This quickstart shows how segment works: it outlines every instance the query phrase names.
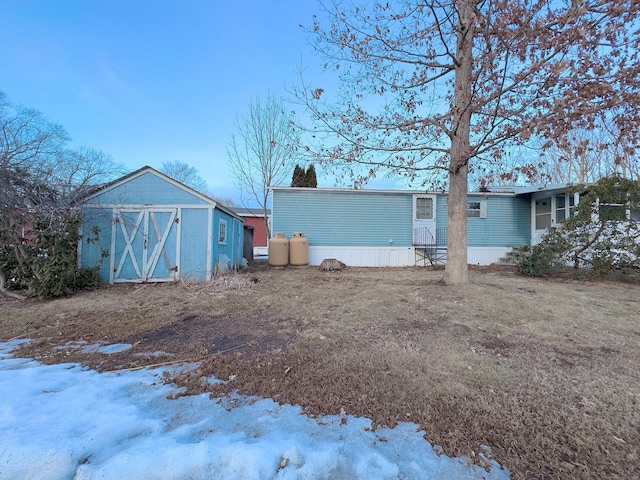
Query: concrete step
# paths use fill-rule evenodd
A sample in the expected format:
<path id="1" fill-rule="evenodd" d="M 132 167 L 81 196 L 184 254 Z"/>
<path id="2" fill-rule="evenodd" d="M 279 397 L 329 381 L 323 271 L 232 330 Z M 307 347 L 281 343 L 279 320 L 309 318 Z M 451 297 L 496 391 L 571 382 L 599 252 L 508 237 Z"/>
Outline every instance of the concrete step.
<path id="1" fill-rule="evenodd" d="M 527 253 L 522 249 L 517 247 L 506 253 L 503 257 L 499 258 L 496 264 L 503 265 L 517 266 L 519 263 L 519 259 L 523 257 Z"/>

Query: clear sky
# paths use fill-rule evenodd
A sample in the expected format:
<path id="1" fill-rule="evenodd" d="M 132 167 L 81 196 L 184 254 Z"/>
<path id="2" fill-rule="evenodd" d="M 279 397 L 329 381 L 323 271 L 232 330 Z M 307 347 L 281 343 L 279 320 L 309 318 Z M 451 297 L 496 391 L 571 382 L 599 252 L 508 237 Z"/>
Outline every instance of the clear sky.
<path id="1" fill-rule="evenodd" d="M 266 97 L 268 91 L 284 96 L 286 86 L 298 81 L 298 71 L 302 63 L 309 72 L 320 72 L 321 59 L 315 55 L 300 24 L 309 26 L 319 9 L 315 0 L 232 0 L 183 0 L 179 2 L 162 0 L 2 0 L 0 19 L 0 88 L 12 102 L 39 110 L 51 121 L 61 124 L 70 135 L 74 146 L 86 146 L 104 151 L 132 170 L 148 165 L 159 168 L 163 162 L 177 160 L 197 168 L 217 198 L 234 198 L 236 189 L 228 172 L 226 148 L 235 129 L 234 119 L 247 108 L 251 96 Z"/>

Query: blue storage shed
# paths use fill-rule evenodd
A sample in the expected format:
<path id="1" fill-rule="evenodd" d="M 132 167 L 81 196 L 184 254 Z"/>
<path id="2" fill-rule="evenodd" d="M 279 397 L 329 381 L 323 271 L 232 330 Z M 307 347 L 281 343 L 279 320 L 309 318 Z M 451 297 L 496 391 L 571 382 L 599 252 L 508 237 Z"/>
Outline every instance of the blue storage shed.
<path id="1" fill-rule="evenodd" d="M 101 279 L 108 283 L 131 282 L 161 282 L 181 280 L 208 281 L 217 273 L 242 265 L 243 249 L 243 218 L 210 198 L 178 182 L 150 167 L 146 166 L 100 188 L 85 198 L 82 204 L 83 222 L 78 254 L 80 266 L 90 268 L 100 264 Z"/>

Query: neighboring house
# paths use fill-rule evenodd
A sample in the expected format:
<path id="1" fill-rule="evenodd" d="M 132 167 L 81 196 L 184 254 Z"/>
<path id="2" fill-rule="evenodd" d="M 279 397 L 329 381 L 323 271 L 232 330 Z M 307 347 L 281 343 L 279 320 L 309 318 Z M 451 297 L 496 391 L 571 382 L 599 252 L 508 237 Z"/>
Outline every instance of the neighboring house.
<path id="1" fill-rule="evenodd" d="M 266 226 L 265 222 L 264 211 L 262 208 L 233 208 L 234 211 L 243 218 L 245 222 L 245 226 L 253 227 L 253 256 L 263 256 L 268 254 L 268 239 Z M 270 210 L 267 210 L 267 215 L 270 215 Z"/>
<path id="2" fill-rule="evenodd" d="M 445 263 L 448 229 L 447 192 L 432 192 L 272 187 L 272 232 L 285 234 L 290 239 L 295 232 L 302 232 L 309 242 L 310 265 L 319 265 L 325 258 L 335 258 L 351 266 L 407 266 Z M 567 185 L 544 187 L 498 187 L 469 194 L 467 205 L 468 229 L 468 260 L 470 264 L 486 265 L 496 262 L 514 248 L 537 243 L 546 229 L 563 221 L 575 205 L 577 197 L 568 193 Z"/>
<path id="3" fill-rule="evenodd" d="M 94 267 L 99 263 L 103 252 L 108 254 L 102 261 L 100 272 L 102 281 L 110 283 L 127 282 L 157 282 L 183 280 L 204 281 L 211 279 L 216 273 L 242 265 L 243 239 L 243 220 L 239 215 L 208 197 L 147 166 L 106 185 L 84 198 L 82 205 L 83 218 L 82 235 L 78 253 L 80 267 Z M 90 241 L 98 233 L 98 242 Z"/>

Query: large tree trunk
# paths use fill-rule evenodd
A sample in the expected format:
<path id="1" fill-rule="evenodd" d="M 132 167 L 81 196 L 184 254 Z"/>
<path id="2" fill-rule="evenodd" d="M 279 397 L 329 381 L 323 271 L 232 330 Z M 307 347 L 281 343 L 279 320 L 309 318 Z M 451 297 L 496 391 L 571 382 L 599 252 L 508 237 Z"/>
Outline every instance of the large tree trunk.
<path id="1" fill-rule="evenodd" d="M 443 281 L 448 285 L 462 284 L 467 283 L 468 279 L 467 252 L 467 219 L 466 214 L 467 192 L 467 168 L 466 165 L 459 169 L 457 173 L 452 172 L 450 175 L 450 186 L 448 200 L 448 236 L 447 257 Z"/>
<path id="2" fill-rule="evenodd" d="M 468 163 L 471 154 L 470 141 L 470 129 L 471 121 L 473 54 L 473 41 L 475 21 L 474 16 L 474 4 L 472 0 L 458 0 L 459 18 L 456 64 L 455 91 L 455 105 L 453 110 L 450 159 L 448 211 L 448 235 L 447 258 L 443 282 L 448 285 L 463 284 L 468 282 L 467 249 L 467 220 L 466 213 L 468 186 Z"/>

